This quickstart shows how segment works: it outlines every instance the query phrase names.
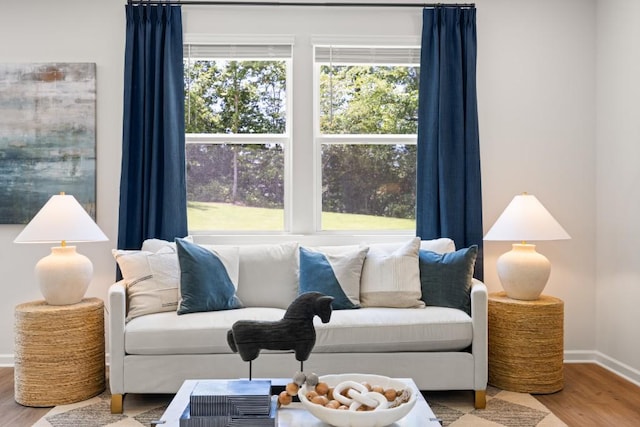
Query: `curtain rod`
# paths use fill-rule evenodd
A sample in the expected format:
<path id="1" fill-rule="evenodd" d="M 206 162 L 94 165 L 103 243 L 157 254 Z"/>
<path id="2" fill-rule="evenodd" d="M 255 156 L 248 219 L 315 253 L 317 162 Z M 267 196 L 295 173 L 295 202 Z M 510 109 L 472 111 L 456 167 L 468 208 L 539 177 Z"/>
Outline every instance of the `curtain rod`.
<path id="1" fill-rule="evenodd" d="M 225 6 L 311 6 L 334 7 L 413 7 L 429 8 L 438 7 L 464 7 L 475 8 L 475 3 L 464 4 L 456 3 L 424 3 L 420 4 L 414 3 L 361 3 L 339 2 L 332 3 L 306 2 L 293 2 L 289 1 L 277 2 L 237 1 L 226 1 L 204 0 L 200 1 L 194 0 L 128 0 L 128 5 L 202 5 Z"/>

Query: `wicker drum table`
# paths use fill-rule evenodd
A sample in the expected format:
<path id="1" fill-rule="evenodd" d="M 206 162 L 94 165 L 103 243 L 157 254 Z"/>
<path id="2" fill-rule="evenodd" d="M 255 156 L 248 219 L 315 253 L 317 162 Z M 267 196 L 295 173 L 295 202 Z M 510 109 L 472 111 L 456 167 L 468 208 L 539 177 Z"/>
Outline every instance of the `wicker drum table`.
<path id="1" fill-rule="evenodd" d="M 557 392 L 563 388 L 563 341 L 564 303 L 560 299 L 542 295 L 538 300 L 528 301 L 511 299 L 503 292 L 489 294 L 488 302 L 488 337 L 489 355 L 488 378 L 489 384 L 505 390 L 538 394 L 543 394 Z"/>
<path id="2" fill-rule="evenodd" d="M 36 301 L 18 305 L 15 310 L 15 401 L 25 406 L 46 407 L 77 402 L 96 396 L 105 389 L 105 350 L 103 301 L 97 298 L 87 298 L 76 304 L 60 306 L 49 305 L 44 301 Z"/>

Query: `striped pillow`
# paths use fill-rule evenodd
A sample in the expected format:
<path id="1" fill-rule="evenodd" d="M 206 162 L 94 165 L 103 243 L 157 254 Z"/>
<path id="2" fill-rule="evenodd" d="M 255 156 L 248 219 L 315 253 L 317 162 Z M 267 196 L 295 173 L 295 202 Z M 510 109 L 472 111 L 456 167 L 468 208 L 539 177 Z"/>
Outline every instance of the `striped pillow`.
<path id="1" fill-rule="evenodd" d="M 425 304 L 421 299 L 421 287 L 419 267 L 419 260 L 420 238 L 416 237 L 396 248 L 387 244 L 371 244 L 370 248 L 364 263 L 361 280 L 360 296 L 362 307 L 424 308 Z"/>

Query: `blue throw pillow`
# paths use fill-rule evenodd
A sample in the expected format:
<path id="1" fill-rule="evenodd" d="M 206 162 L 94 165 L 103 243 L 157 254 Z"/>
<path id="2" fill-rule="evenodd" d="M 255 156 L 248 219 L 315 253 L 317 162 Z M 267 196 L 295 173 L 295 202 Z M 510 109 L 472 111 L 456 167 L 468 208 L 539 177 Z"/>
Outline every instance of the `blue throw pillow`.
<path id="1" fill-rule="evenodd" d="M 183 239 L 176 239 L 176 245 L 180 270 L 180 287 L 181 297 L 178 308 L 177 314 L 223 310 L 241 308 L 242 304 L 236 295 L 236 289 L 221 259 L 213 251 Z"/>
<path id="2" fill-rule="evenodd" d="M 477 245 L 473 245 L 468 248 L 461 249 L 454 252 L 442 254 L 426 250 L 419 250 L 419 261 L 422 299 L 428 306 L 440 306 L 460 309 L 469 314 L 471 313 L 470 300 L 470 291 L 478 249 Z"/>
<path id="3" fill-rule="evenodd" d="M 314 291 L 333 297 L 332 309 L 336 310 L 360 308 L 359 294 L 360 290 L 360 278 L 365 258 L 369 247 L 360 247 L 310 248 L 300 247 L 300 275 L 299 294 Z"/>

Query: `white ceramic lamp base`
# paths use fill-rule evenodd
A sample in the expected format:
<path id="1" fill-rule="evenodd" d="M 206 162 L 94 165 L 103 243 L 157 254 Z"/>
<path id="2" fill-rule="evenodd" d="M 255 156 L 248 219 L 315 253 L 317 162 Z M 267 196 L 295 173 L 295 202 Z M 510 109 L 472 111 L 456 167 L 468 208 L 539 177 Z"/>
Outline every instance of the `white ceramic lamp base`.
<path id="1" fill-rule="evenodd" d="M 512 250 L 499 257 L 497 261 L 497 269 L 499 278 L 508 297 L 520 300 L 534 300 L 538 299 L 547 283 L 550 273 L 550 262 L 545 256 L 536 252 L 534 244 L 512 244 Z"/>
<path id="2" fill-rule="evenodd" d="M 52 247 L 51 254 L 41 259 L 35 266 L 36 277 L 43 295 L 47 303 L 51 305 L 65 305 L 76 304 L 82 300 L 86 292 L 92 277 L 93 269 L 91 261 L 86 257 L 76 252 L 76 246 Z"/>

